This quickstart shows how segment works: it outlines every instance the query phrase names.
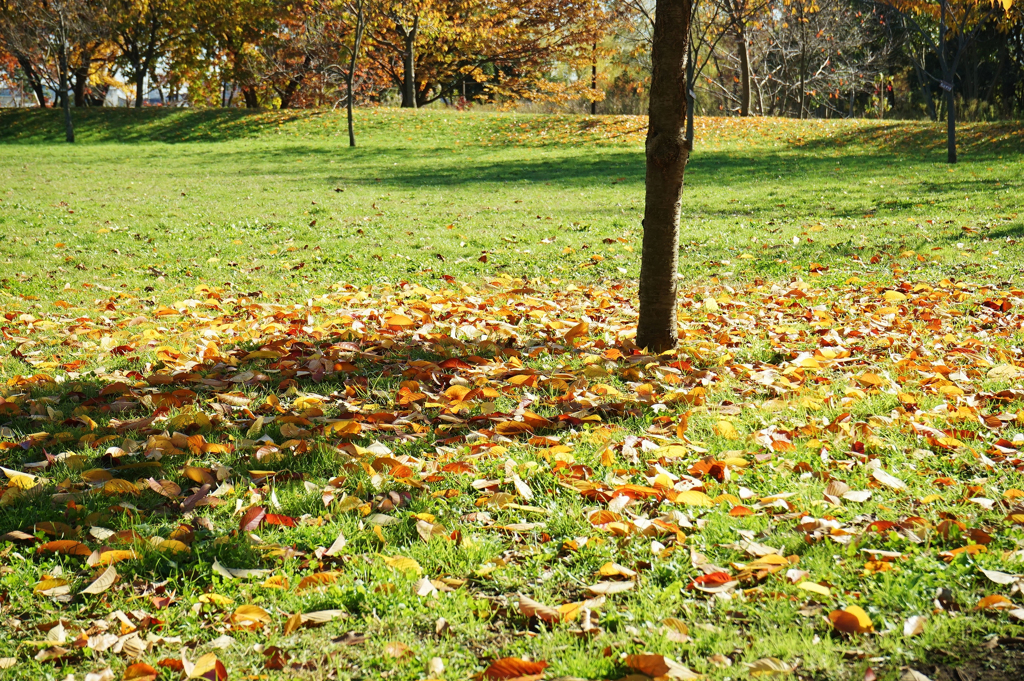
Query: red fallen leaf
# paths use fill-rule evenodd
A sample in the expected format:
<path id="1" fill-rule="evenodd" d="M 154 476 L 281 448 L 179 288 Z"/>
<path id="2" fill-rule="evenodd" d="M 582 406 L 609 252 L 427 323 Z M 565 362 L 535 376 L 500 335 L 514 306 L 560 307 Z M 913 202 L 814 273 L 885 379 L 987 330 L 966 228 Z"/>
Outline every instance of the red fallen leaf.
<path id="1" fill-rule="evenodd" d="M 874 521 L 867 526 L 866 530 L 873 530 L 880 533 L 886 532 L 894 527 L 897 527 L 897 523 L 890 521 Z"/>
<path id="2" fill-rule="evenodd" d="M 240 531 L 245 532 L 254 530 L 263 522 L 267 515 L 266 510 L 260 506 L 255 506 L 250 508 L 245 512 L 240 520 Z"/>
<path id="3" fill-rule="evenodd" d="M 453 369 L 471 369 L 472 365 L 458 358 L 451 358 L 446 360 L 445 360 L 439 364 L 440 368 L 448 370 Z"/>
<path id="4" fill-rule="evenodd" d="M 277 525 L 289 527 L 297 527 L 297 520 L 287 515 L 275 514 L 266 514 L 264 520 L 265 523 L 271 525 Z"/>
<path id="5" fill-rule="evenodd" d="M 687 589 L 693 589 L 699 586 L 710 587 L 720 586 L 735 579 L 728 573 L 719 571 L 710 573 L 697 577 L 688 585 Z"/>
<path id="6" fill-rule="evenodd" d="M 66 555 L 87 557 L 93 553 L 86 545 L 79 542 L 71 540 L 58 540 L 51 541 L 41 545 L 37 548 L 37 552 L 42 552 L 61 553 Z"/>
<path id="7" fill-rule="evenodd" d="M 164 658 L 157 663 L 157 666 L 177 672 L 182 672 L 184 669 L 184 664 L 181 659 L 173 658 Z"/>
<path id="8" fill-rule="evenodd" d="M 484 678 L 489 680 L 498 681 L 525 677 L 533 679 L 539 679 L 548 665 L 547 661 L 529 661 L 518 658 L 509 657 L 496 660 L 491 663 L 483 673 Z"/>
<path id="9" fill-rule="evenodd" d="M 282 670 L 290 657 L 288 653 L 275 646 L 271 646 L 263 650 L 263 654 L 265 657 L 264 668 L 270 670 Z"/>
<path id="10" fill-rule="evenodd" d="M 145 663 L 135 663 L 126 668 L 123 677 L 123 681 L 154 681 L 159 674 L 158 670 L 151 666 Z"/>

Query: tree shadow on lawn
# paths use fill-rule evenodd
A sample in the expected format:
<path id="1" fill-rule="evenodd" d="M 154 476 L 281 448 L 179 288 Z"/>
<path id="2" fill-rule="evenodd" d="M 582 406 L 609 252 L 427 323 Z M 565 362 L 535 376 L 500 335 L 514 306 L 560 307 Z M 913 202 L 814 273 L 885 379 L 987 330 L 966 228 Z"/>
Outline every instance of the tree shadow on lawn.
<path id="1" fill-rule="evenodd" d="M 169 143 L 206 142 L 217 143 L 264 136 L 282 125 L 297 121 L 312 121 L 332 113 L 326 110 L 250 111 L 243 109 L 140 108 L 76 108 L 73 113 L 77 142 L 82 143 L 121 143 L 162 142 Z M 60 109 L 0 109 L 0 140 L 7 143 L 63 144 L 63 118 Z"/>
<path id="2" fill-rule="evenodd" d="M 432 151 L 414 147 L 358 148 L 344 150 L 331 158 L 338 162 L 318 173 L 331 187 L 354 183 L 402 188 L 453 187 L 473 185 L 544 182 L 571 187 L 610 187 L 622 183 L 642 185 L 645 173 L 645 161 L 642 151 L 580 148 L 537 157 L 492 160 L 453 155 L 446 150 Z M 817 183 L 839 183 L 862 177 L 890 177 L 893 171 L 891 159 L 884 155 L 864 154 L 845 158 L 839 174 L 834 158 L 754 150 L 749 153 L 726 151 L 707 151 L 693 155 L 687 167 L 686 184 L 693 188 L 709 186 L 729 188 L 772 183 L 780 179 L 791 182 L 797 174 Z M 279 147 L 228 151 L 203 156 L 218 163 L 231 165 L 239 176 L 248 176 L 263 163 L 271 173 L 292 177 L 294 182 L 309 182 L 310 170 L 295 162 L 323 156 L 324 148 L 298 144 Z M 938 193 L 949 189 L 936 182 L 928 191 Z"/>
<path id="3" fill-rule="evenodd" d="M 828 136 L 816 137 L 802 143 L 796 148 L 821 151 L 835 151 L 860 145 L 876 147 L 879 155 L 888 157 L 891 162 L 891 153 L 905 154 L 932 163 L 945 162 L 947 141 L 945 122 L 916 121 L 880 122 L 875 124 L 866 120 L 864 125 L 848 128 L 835 128 Z M 1024 121 L 1004 121 L 994 123 L 959 123 L 957 127 L 957 141 L 960 161 L 998 160 L 999 155 L 1024 153 Z"/>
<path id="4" fill-rule="evenodd" d="M 282 508 L 266 510 L 292 518 L 325 513 L 319 485 L 312 493 L 302 485 L 312 477 L 325 480 L 341 475 L 336 498 L 352 495 L 371 504 L 375 512 L 387 513 L 396 505 L 414 510 L 439 492 L 473 493 L 466 471 L 436 473 L 421 480 L 411 472 L 389 474 L 400 464 L 388 455 L 355 450 L 379 440 L 395 453 L 434 459 L 436 445 L 454 448 L 467 445 L 467 436 L 476 431 L 498 439 L 499 425 L 515 418 L 515 407 L 484 412 L 480 405 L 519 399 L 510 385 L 495 394 L 457 389 L 482 370 L 526 353 L 523 346 L 496 341 L 464 342 L 452 338 L 352 340 L 340 335 L 318 341 L 293 328 L 295 335 L 231 350 L 186 372 L 142 375 L 142 363 L 127 355 L 116 360 L 125 379 L 113 382 L 88 374 L 58 383 L 40 378 L 10 379 L 8 390 L 21 394 L 20 404 L 0 401 L 0 424 L 9 434 L 0 451 L 0 465 L 48 479 L 40 488 L 14 492 L 0 503 L 0 533 L 26 533 L 4 536 L 24 550 L 46 551 L 47 541 L 70 540 L 85 544 L 79 556 L 67 556 L 67 561 L 81 563 L 91 551 L 133 550 L 139 555 L 118 565 L 119 573 L 153 580 L 177 573 L 201 585 L 210 581 L 212 561 L 241 568 L 267 568 L 265 557 L 245 542 L 222 539 L 238 530 L 238 519 L 230 515 L 235 505 L 218 499 L 217 487 L 230 477 L 237 489 L 280 490 Z M 623 424 L 642 417 L 636 404 L 611 401 L 599 404 L 543 398 L 569 386 L 562 378 L 532 388 L 543 397 L 542 421 L 528 431 L 508 435 L 513 440 L 554 435 L 561 429 L 597 422 Z M 296 539 L 285 530 L 274 538 L 302 553 L 333 542 L 328 528 Z M 553 337 L 534 338 L 529 350 L 564 354 L 572 351 Z M 390 541 L 420 542 L 414 526 L 389 528 Z M 307 396 L 305 406 L 277 407 L 270 395 Z M 163 546 L 155 537 L 179 540 L 200 550 L 179 552 L 180 545 Z M 384 475 L 383 491 L 374 494 L 369 472 Z M 90 527 L 105 527 L 118 533 L 104 539 L 90 534 Z M 453 387 L 469 396 L 453 403 L 444 394 Z M 495 369 L 503 379 L 522 371 L 504 365 Z M 525 370 L 525 385 L 537 384 L 539 373 Z M 47 408 L 59 412 L 58 420 L 37 418 Z M 427 399 L 444 401 L 445 407 L 422 407 Z M 36 369 L 27 365 L 24 376 L 32 377 Z M 246 359 L 253 350 L 263 357 Z M 267 435 L 271 442 L 252 442 Z"/>

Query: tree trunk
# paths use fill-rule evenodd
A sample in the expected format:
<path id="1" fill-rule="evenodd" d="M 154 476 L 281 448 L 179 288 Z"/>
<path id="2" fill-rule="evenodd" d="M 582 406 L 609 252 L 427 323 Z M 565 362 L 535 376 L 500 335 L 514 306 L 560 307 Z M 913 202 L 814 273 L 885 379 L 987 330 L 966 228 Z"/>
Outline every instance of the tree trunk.
<path id="1" fill-rule="evenodd" d="M 71 143 L 75 142 L 75 136 L 71 111 L 71 102 L 68 93 L 69 85 L 68 80 L 69 72 L 67 48 L 62 46 L 58 57 L 59 83 L 60 90 L 59 95 L 64 115 L 66 138 L 66 142 Z"/>
<path id="2" fill-rule="evenodd" d="M 932 121 L 937 121 L 938 117 L 931 91 L 931 85 L 922 66 L 920 66 L 915 58 L 913 63 L 925 104 L 927 114 Z"/>
<path id="3" fill-rule="evenodd" d="M 947 108 L 947 163 L 956 165 L 957 161 L 955 110 L 954 92 L 952 88 L 946 92 Z M 947 83 L 952 83 L 953 76 L 951 74 Z"/>
<path id="4" fill-rule="evenodd" d="M 415 65 L 415 42 L 418 28 L 419 16 L 414 21 L 413 25 L 403 36 L 405 47 L 403 54 L 403 71 L 402 108 L 417 108 Z"/>
<path id="5" fill-rule="evenodd" d="M 247 109 L 258 109 L 259 107 L 258 97 L 255 89 L 251 86 L 242 86 L 242 92 Z"/>
<path id="6" fill-rule="evenodd" d="M 74 77 L 72 87 L 74 95 L 74 105 L 77 107 L 87 107 L 86 90 L 88 83 L 89 65 L 92 57 L 87 56 L 83 58 L 84 64 L 75 69 L 73 75 Z"/>
<path id="7" fill-rule="evenodd" d="M 688 147 L 692 150 L 694 138 L 695 78 L 696 76 L 694 63 L 697 57 L 696 52 L 690 44 L 688 47 L 686 69 L 686 117 L 685 140 Z"/>
<path id="8" fill-rule="evenodd" d="M 658 353 L 674 348 L 677 340 L 676 307 L 679 217 L 683 177 L 689 151 L 683 132 L 687 110 L 685 64 L 691 16 L 691 0 L 657 0 L 652 47 L 653 70 L 650 91 L 649 126 L 646 142 L 646 193 L 639 295 L 639 315 L 636 345 Z"/>
<path id="9" fill-rule="evenodd" d="M 36 72 L 31 62 L 28 58 L 21 56 L 17 56 L 18 62 L 25 74 L 29 85 L 35 94 L 40 108 L 47 108 L 47 103 L 45 93 L 40 77 Z"/>
<path id="10" fill-rule="evenodd" d="M 143 100 L 145 95 L 144 90 L 144 83 L 146 71 L 141 66 L 141 64 L 133 64 L 134 73 L 136 82 L 136 95 L 134 107 L 138 109 L 142 108 L 143 104 Z"/>
<path id="11" fill-rule="evenodd" d="M 739 43 L 740 80 L 740 116 L 749 116 L 751 108 L 751 85 L 749 46 L 745 33 L 745 29 L 741 24 L 737 30 L 737 35 Z"/>
<path id="12" fill-rule="evenodd" d="M 350 55 L 349 68 L 346 75 L 347 93 L 347 121 L 350 147 L 356 147 L 356 141 L 354 133 L 354 77 L 361 45 L 362 36 L 366 26 L 365 11 L 365 3 L 361 0 L 357 4 L 356 22 L 353 48 Z"/>
<path id="13" fill-rule="evenodd" d="M 592 57 L 591 82 L 592 96 L 596 93 L 597 87 L 598 64 L 597 63 L 597 43 L 595 42 L 592 47 Z M 597 111 L 597 100 L 592 98 L 590 105 L 590 111 L 591 115 L 596 115 Z"/>

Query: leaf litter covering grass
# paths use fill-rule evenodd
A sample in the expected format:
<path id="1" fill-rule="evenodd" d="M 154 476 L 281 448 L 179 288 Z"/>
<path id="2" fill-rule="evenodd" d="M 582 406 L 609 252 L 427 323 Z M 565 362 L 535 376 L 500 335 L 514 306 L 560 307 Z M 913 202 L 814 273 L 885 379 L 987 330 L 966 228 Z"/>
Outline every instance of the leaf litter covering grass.
<path id="1" fill-rule="evenodd" d="M 304 304 L 269 304 L 202 286 L 193 299 L 139 317 L 130 299 L 100 310 L 68 309 L 48 317 L 6 312 L 3 338 L 31 371 L 7 378 L 0 404 L 3 467 L 0 668 L 33 679 L 67 670 L 91 678 L 238 678 L 275 671 L 321 678 L 552 678 L 565 673 L 593 678 L 682 678 L 796 674 L 837 678 L 873 668 L 896 673 L 938 647 L 1010 633 L 1024 616 L 1024 559 L 1022 290 L 945 280 L 932 285 L 910 281 L 883 287 L 856 279 L 826 290 L 804 281 L 684 289 L 680 304 L 680 348 L 660 356 L 645 355 L 634 346 L 635 292 L 626 284 L 556 285 L 505 278 L 474 287 L 451 280 L 438 289 L 341 286 Z"/>

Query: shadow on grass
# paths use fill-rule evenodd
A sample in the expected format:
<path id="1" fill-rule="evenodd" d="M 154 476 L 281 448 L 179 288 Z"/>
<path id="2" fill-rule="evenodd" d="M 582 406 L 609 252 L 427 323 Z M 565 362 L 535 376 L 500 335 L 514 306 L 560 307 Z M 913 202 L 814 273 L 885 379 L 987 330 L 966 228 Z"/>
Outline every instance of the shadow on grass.
<path id="1" fill-rule="evenodd" d="M 110 142 L 121 143 L 154 142 L 176 143 L 189 142 L 220 142 L 257 137 L 271 132 L 280 126 L 298 121 L 312 121 L 332 114 L 327 110 L 252 111 L 244 109 L 124 108 L 101 108 L 76 108 L 73 115 L 78 141 L 86 143 Z M 0 141 L 8 143 L 63 143 L 63 120 L 61 111 L 56 109 L 0 109 Z"/>
<path id="2" fill-rule="evenodd" d="M 439 334 L 435 339 L 349 340 L 339 334 L 320 341 L 299 332 L 258 346 L 234 349 L 184 372 L 142 375 L 142 363 L 126 355 L 117 360 L 123 381 L 102 380 L 91 373 L 59 383 L 43 379 L 27 364 L 22 379 L 10 379 L 7 400 L 0 403 L 0 425 L 8 435 L 0 451 L 0 466 L 46 478 L 39 487 L 27 490 L 10 487 L 0 499 L 0 534 L 24 551 L 48 552 L 49 541 L 68 540 L 86 545 L 68 561 L 82 562 L 91 551 L 134 550 L 137 555 L 117 565 L 121 574 L 168 577 L 177 570 L 198 583 L 210 580 L 209 564 L 216 560 L 233 567 L 266 568 L 264 556 L 246 542 L 230 539 L 240 530 L 234 502 L 221 499 L 217 490 L 230 479 L 239 491 L 250 487 L 281 493 L 281 508 L 266 508 L 293 522 L 302 515 L 323 515 L 322 483 L 310 490 L 303 483 L 340 477 L 337 499 L 351 495 L 380 513 L 417 504 L 444 490 L 468 492 L 473 477 L 451 471 L 416 480 L 412 472 L 395 473 L 398 462 L 386 453 L 356 450 L 380 441 L 395 454 L 436 457 L 435 446 L 458 447 L 475 431 L 500 432 L 498 425 L 514 418 L 515 401 L 477 389 L 462 403 L 450 403 L 446 391 L 468 383 L 460 375 L 494 366 L 493 377 L 508 378 L 514 369 L 494 363 L 522 355 L 522 347 L 489 341 L 467 343 Z M 640 415 L 634 404 L 611 402 L 594 405 L 571 399 L 536 406 L 544 419 L 529 433 L 508 434 L 514 439 L 584 426 L 587 415 L 632 427 Z M 299 554 L 313 550 L 318 544 L 284 529 L 274 535 Z M 536 338 L 554 355 L 567 352 L 553 337 Z M 288 409 L 275 401 L 288 393 L 305 398 Z M 532 388 L 540 394 L 567 389 L 562 383 Z M 413 527 L 391 528 L 416 541 Z M 385 477 L 383 485 L 369 482 L 374 470 Z M 195 550 L 159 542 L 176 539 Z M 33 418 L 45 404 L 49 419 Z M 427 399 L 445 404 L 424 408 Z"/>
<path id="3" fill-rule="evenodd" d="M 928 159 L 934 162 L 945 162 L 947 138 L 944 122 L 899 121 L 887 123 L 868 124 L 849 129 L 837 128 L 830 136 L 810 139 L 800 144 L 798 148 L 820 151 L 846 147 L 867 146 L 877 148 L 880 154 L 893 153 Z M 957 130 L 957 141 L 960 160 L 967 161 L 989 159 L 1006 153 L 1017 154 L 1024 152 L 1024 121 L 1003 121 L 988 123 L 959 123 Z"/>

